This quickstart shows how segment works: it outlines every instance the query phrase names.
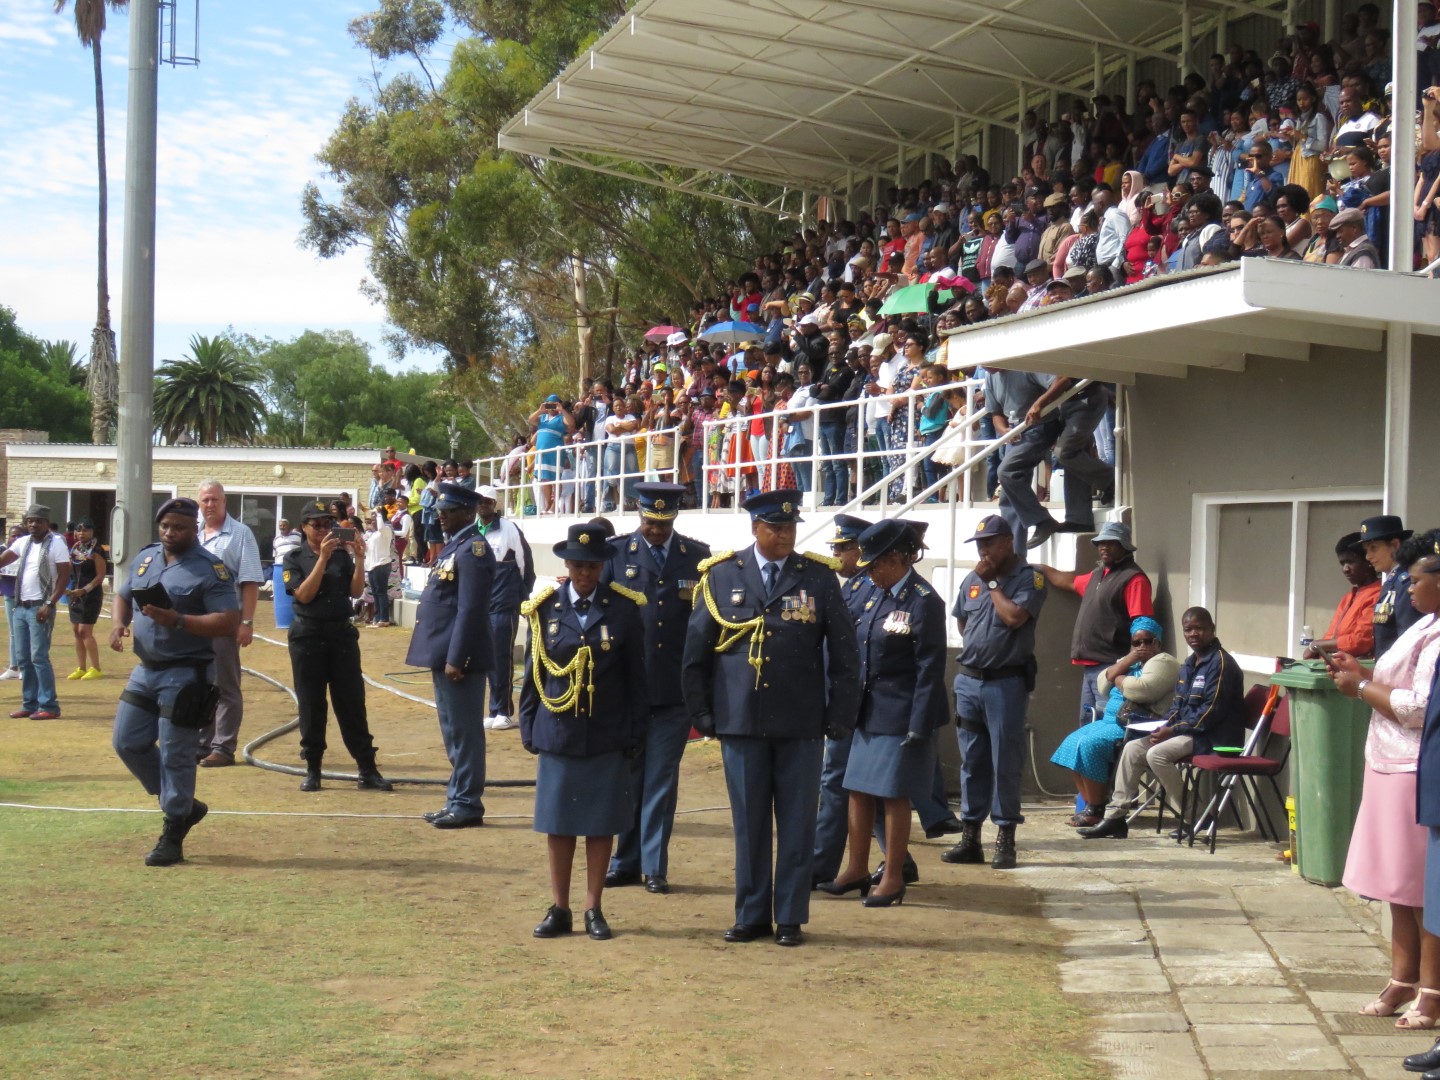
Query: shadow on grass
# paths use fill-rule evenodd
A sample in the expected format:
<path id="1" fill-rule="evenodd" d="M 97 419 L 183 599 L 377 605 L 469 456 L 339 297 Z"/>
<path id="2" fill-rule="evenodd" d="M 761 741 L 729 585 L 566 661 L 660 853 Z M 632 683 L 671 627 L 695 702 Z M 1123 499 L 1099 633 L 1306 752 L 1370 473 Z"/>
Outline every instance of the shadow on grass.
<path id="1" fill-rule="evenodd" d="M 36 1019 L 51 1006 L 50 999 L 46 995 L 9 992 L 0 992 L 0 1026 L 24 1024 Z"/>
<path id="2" fill-rule="evenodd" d="M 267 858 L 244 855 L 199 855 L 186 861 L 217 868 L 275 870 L 306 870 L 352 872 L 359 871 L 403 874 L 408 877 L 420 877 L 429 874 L 494 874 L 497 868 L 475 863 L 447 862 L 431 859 L 381 860 L 358 858 L 290 856 Z"/>

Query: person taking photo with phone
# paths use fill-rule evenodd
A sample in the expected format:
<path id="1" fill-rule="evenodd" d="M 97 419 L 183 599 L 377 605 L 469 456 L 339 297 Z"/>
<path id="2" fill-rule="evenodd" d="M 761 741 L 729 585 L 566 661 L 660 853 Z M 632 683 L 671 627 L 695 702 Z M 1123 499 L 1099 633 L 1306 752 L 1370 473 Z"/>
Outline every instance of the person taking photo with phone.
<path id="1" fill-rule="evenodd" d="M 307 770 L 299 789 L 308 793 L 321 790 L 322 762 L 326 747 L 327 707 L 327 687 L 345 746 L 358 765 L 360 790 L 394 790 L 376 768 L 376 752 L 368 725 L 357 630 L 352 620 L 352 600 L 361 596 L 365 585 L 365 541 L 352 529 L 338 529 L 332 512 L 321 500 L 307 504 L 301 519 L 306 542 L 287 554 L 282 565 L 282 583 L 294 602 L 288 645 L 299 712 L 301 751 Z"/>

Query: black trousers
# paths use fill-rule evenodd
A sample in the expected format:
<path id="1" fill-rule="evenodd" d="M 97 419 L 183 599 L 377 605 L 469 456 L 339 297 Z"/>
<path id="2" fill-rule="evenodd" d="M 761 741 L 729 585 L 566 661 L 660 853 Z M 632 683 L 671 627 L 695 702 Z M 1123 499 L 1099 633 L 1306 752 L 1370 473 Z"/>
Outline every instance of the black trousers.
<path id="1" fill-rule="evenodd" d="M 318 621 L 296 619 L 289 645 L 294 687 L 298 700 L 301 755 L 307 763 L 319 765 L 325 752 L 328 712 L 326 695 L 328 690 L 345 747 L 360 766 L 367 767 L 375 763 L 375 750 L 368 725 L 357 630 L 348 620 Z M 299 639 L 294 636 L 296 629 L 302 631 Z"/>

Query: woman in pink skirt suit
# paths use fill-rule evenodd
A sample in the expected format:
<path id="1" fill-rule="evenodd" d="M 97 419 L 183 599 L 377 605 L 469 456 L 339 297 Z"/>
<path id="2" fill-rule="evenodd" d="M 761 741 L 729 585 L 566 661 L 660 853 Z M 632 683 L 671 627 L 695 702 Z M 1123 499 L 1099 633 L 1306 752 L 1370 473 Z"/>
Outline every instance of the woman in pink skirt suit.
<path id="1" fill-rule="evenodd" d="M 1408 539 L 1397 554 L 1398 566 L 1411 568 L 1410 596 L 1421 616 L 1367 672 L 1351 656 L 1338 652 L 1332 678 L 1341 694 L 1358 698 L 1373 709 L 1365 749 L 1365 774 L 1362 800 L 1349 847 L 1342 884 L 1356 894 L 1389 903 L 1393 919 L 1391 979 L 1378 998 L 1360 1009 L 1364 1015 L 1390 1016 L 1412 1003 L 1395 1022 L 1398 1029 L 1433 1029 L 1440 1017 L 1440 940 L 1422 927 L 1427 829 L 1416 823 L 1416 768 L 1421 730 L 1440 650 L 1440 580 L 1426 569 L 1435 560 L 1435 534 Z"/>

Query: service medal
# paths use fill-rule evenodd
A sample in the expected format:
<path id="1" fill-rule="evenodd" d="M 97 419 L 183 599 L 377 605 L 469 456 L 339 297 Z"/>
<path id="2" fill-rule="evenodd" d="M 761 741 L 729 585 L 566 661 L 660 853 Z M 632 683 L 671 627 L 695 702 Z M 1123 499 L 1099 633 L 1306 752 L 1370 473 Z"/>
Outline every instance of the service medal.
<path id="1" fill-rule="evenodd" d="M 743 604 L 745 600 L 745 592 L 741 589 L 737 589 L 731 591 L 730 602 L 732 606 L 738 606 Z"/>
<path id="2" fill-rule="evenodd" d="M 611 650 L 611 643 L 607 625 L 602 624 L 600 628 L 601 632 L 601 650 L 607 652 Z"/>
<path id="3" fill-rule="evenodd" d="M 638 569 L 632 565 L 626 567 L 625 574 L 626 578 L 631 579 L 635 578 L 638 574 Z"/>

